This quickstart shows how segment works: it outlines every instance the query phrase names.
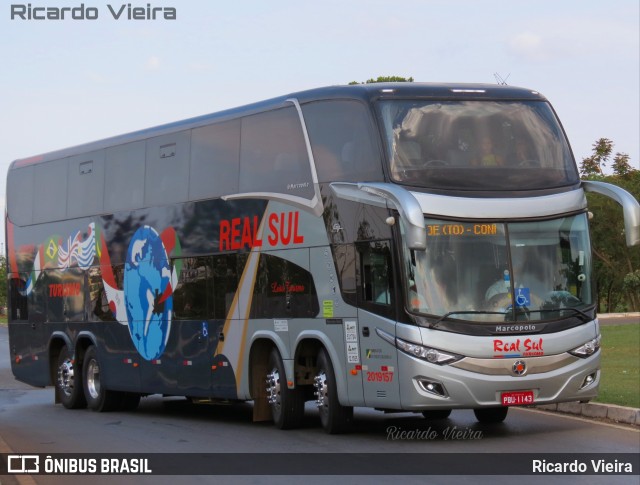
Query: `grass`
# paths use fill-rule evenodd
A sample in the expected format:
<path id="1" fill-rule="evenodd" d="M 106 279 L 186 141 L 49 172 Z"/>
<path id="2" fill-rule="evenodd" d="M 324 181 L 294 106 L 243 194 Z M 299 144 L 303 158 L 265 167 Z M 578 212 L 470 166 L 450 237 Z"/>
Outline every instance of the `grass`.
<path id="1" fill-rule="evenodd" d="M 596 402 L 612 404 L 636 408 L 640 407 L 640 324 L 624 325 L 601 326 L 602 342 L 602 374 L 599 392 Z"/>
<path id="2" fill-rule="evenodd" d="M 640 323 L 631 325 L 623 325 L 601 326 L 602 340 L 602 358 L 601 362 L 602 372 L 599 394 L 595 401 L 598 402 L 636 408 L 640 408 L 640 353 Z M 0 325 L 6 325 L 7 316 L 0 316 Z"/>

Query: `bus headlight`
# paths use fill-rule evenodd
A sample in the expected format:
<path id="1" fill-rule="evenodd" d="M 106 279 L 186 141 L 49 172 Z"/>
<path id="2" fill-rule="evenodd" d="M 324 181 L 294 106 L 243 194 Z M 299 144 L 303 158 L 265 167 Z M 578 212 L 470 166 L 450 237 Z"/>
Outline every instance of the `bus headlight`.
<path id="1" fill-rule="evenodd" d="M 444 352 L 440 350 L 408 342 L 396 337 L 396 347 L 400 350 L 410 355 L 427 361 L 434 364 L 442 365 L 449 364 L 458 360 L 462 359 L 463 356 L 455 354 Z"/>
<path id="2" fill-rule="evenodd" d="M 428 362 L 440 365 L 450 364 L 463 358 L 464 356 L 456 354 L 444 352 L 440 350 L 413 343 L 398 338 L 376 327 L 376 332 L 381 338 L 402 351 L 412 356 L 428 361 Z"/>
<path id="3" fill-rule="evenodd" d="M 599 337 L 593 339 L 578 347 L 568 352 L 578 357 L 584 358 L 588 357 L 592 355 L 600 349 L 601 336 L 597 336 Z"/>

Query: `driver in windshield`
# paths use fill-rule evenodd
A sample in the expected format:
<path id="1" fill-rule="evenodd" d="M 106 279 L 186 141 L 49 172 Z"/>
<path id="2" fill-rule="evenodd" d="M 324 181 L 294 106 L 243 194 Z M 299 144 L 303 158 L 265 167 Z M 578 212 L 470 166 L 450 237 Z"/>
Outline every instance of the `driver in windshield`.
<path id="1" fill-rule="evenodd" d="M 489 135 L 482 138 L 480 145 L 480 153 L 471 162 L 472 166 L 495 167 L 504 166 L 505 164 L 503 158 L 495 153 L 493 143 Z"/>
<path id="2" fill-rule="evenodd" d="M 497 295 L 507 294 L 511 291 L 510 284 L 510 278 L 508 270 L 504 270 L 504 276 L 496 281 L 491 285 L 487 289 L 485 293 L 485 300 L 488 302 Z"/>

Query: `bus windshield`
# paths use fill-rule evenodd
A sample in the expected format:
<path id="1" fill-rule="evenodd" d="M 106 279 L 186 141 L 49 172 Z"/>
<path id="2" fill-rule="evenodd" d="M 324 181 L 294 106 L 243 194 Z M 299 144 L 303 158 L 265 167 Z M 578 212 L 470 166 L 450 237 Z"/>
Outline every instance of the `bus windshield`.
<path id="1" fill-rule="evenodd" d="M 436 101 L 414 100 L 385 100 L 378 103 L 387 146 L 391 178 L 401 184 L 440 190 L 487 191 L 539 190 L 578 184 L 579 176 L 573 158 L 560 125 L 549 104 L 543 101 Z"/>
<path id="2" fill-rule="evenodd" d="M 544 221 L 510 223 L 484 222 L 464 222 L 426 219 L 427 249 L 423 251 L 405 249 L 407 305 L 412 312 L 439 317 L 448 316 L 455 319 L 487 323 L 527 320 L 544 320 L 574 316 L 587 310 L 594 304 L 591 283 L 591 259 L 586 214 Z"/>

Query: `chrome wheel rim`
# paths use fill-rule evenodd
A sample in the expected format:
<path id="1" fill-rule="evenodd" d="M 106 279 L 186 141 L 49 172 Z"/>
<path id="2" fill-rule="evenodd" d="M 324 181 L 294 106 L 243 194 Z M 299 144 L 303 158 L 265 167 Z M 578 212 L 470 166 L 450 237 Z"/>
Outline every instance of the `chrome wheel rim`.
<path id="1" fill-rule="evenodd" d="M 267 399 L 272 408 L 275 413 L 279 413 L 282 405 L 281 400 L 281 393 L 280 378 L 278 370 L 275 368 L 267 375 L 266 380 Z"/>
<path id="2" fill-rule="evenodd" d="M 328 394 L 327 377 L 325 372 L 321 371 L 314 379 L 314 383 L 316 400 L 316 404 L 322 416 L 328 414 Z"/>
<path id="3" fill-rule="evenodd" d="M 87 374 L 86 378 L 87 386 L 87 390 L 89 394 L 92 399 L 97 399 L 100 394 L 100 370 L 97 361 L 92 359 L 87 366 Z"/>
<path id="4" fill-rule="evenodd" d="M 58 386 L 63 393 L 68 396 L 72 394 L 74 386 L 74 366 L 72 360 L 67 358 L 60 365 L 58 369 L 58 373 L 57 378 Z"/>

